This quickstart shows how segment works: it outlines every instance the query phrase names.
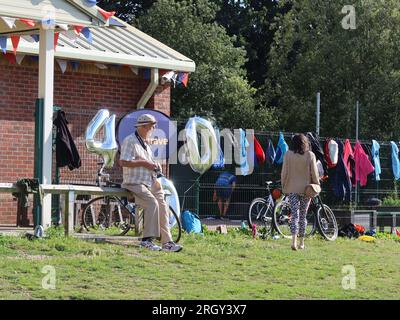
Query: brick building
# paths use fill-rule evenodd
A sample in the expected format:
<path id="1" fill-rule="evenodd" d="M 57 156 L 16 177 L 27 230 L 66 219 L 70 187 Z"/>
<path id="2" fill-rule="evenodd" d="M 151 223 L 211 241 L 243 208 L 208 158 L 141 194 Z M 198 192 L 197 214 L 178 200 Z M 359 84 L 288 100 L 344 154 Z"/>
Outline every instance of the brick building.
<path id="1" fill-rule="evenodd" d="M 170 115 L 170 83 L 163 84 L 158 80 L 164 71 L 190 72 L 195 70 L 194 62 L 145 34 L 117 19 L 113 19 L 111 27 L 103 29 L 91 29 L 93 36 L 92 43 L 81 34 L 74 40 L 60 33 L 55 57 L 54 94 L 54 105 L 62 108 L 66 113 L 71 133 L 79 150 L 82 161 L 82 167 L 71 172 L 66 168 L 61 169 L 61 182 L 93 183 L 96 175 L 98 158 L 86 151 L 84 137 L 86 126 L 100 108 L 105 108 L 117 115 L 117 121 L 125 114 L 142 107 L 159 110 Z M 22 178 L 32 178 L 34 174 L 34 142 L 35 126 L 34 121 L 35 102 L 38 90 L 38 44 L 21 39 L 17 52 L 17 62 L 13 56 L 13 49 L 10 39 L 7 48 L 8 54 L 0 56 L 0 169 L 0 183 L 13 183 Z M 17 203 L 10 194 L 0 193 L 0 225 L 17 225 Z M 28 219 L 29 225 L 34 225 L 30 205 Z"/>

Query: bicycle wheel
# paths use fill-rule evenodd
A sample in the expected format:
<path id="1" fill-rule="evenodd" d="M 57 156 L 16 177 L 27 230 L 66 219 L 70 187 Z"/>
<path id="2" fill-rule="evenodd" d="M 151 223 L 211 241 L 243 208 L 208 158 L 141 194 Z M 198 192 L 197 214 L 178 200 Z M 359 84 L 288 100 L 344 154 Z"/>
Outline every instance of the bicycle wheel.
<path id="1" fill-rule="evenodd" d="M 273 221 L 272 223 L 273 217 L 273 205 L 263 198 L 256 198 L 251 202 L 248 213 L 248 219 L 249 227 L 251 228 L 253 224 L 256 224 L 257 228 L 261 227 L 265 227 L 265 235 L 270 235 L 272 231 Z"/>
<path id="2" fill-rule="evenodd" d="M 82 216 L 82 224 L 88 232 L 91 228 L 103 230 L 107 229 L 113 226 L 117 227 L 117 233 L 121 230 L 123 221 L 124 214 L 123 209 L 120 203 L 116 197 L 104 196 L 106 197 L 98 197 L 91 200 L 86 204 Z"/>
<path id="3" fill-rule="evenodd" d="M 290 206 L 287 198 L 285 197 L 282 201 L 276 204 L 273 217 L 273 221 L 274 227 L 279 234 L 285 238 L 291 238 L 292 234 L 290 229 L 291 219 L 291 215 Z M 307 222 L 305 234 L 307 238 L 308 237 L 314 234 L 316 229 L 316 214 L 311 206 L 308 209 L 306 217 Z"/>
<path id="4" fill-rule="evenodd" d="M 324 206 L 322 209 L 321 205 L 318 209 L 317 214 L 318 229 L 322 236 L 327 240 L 332 241 L 336 240 L 336 239 L 338 235 L 338 227 L 336 219 L 332 211 L 327 205 L 322 205 Z"/>

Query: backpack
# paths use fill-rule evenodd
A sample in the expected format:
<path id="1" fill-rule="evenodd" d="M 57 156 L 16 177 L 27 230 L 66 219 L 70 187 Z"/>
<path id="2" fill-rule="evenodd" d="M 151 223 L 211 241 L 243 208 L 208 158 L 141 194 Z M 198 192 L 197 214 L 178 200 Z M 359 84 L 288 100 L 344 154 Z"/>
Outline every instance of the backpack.
<path id="1" fill-rule="evenodd" d="M 182 226 L 184 230 L 188 233 L 202 233 L 203 231 L 202 225 L 200 219 L 198 215 L 189 211 L 190 210 L 185 210 L 181 215 Z"/>
<path id="2" fill-rule="evenodd" d="M 346 225 L 339 229 L 338 235 L 342 237 L 354 238 L 358 238 L 360 236 L 360 232 L 357 229 L 354 224 L 350 223 Z"/>

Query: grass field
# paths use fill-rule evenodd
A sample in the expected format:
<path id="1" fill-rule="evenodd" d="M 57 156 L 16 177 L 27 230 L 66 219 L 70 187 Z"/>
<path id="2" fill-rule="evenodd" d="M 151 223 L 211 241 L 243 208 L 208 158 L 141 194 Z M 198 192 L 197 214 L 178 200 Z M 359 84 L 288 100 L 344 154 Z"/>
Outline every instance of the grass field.
<path id="1" fill-rule="evenodd" d="M 253 239 L 242 231 L 230 229 L 228 235 L 206 232 L 204 237 L 185 234 L 181 242 L 185 249 L 179 253 L 152 252 L 132 246 L 87 242 L 73 238 L 64 238 L 61 231 L 52 230 L 50 238 L 31 241 L 24 238 L 0 236 L 0 299 L 208 299 L 348 299 L 400 299 L 400 238 L 380 236 L 375 242 L 369 243 L 358 240 L 340 239 L 334 242 L 327 242 L 317 237 L 308 240 L 304 251 L 290 251 L 290 240 L 283 239 L 273 240 Z M 343 277 L 349 276 L 341 270 L 346 264 L 354 267 L 356 288 L 345 290 L 342 286 Z M 55 269 L 55 289 L 43 289 L 42 282 L 48 283 L 45 265 Z"/>

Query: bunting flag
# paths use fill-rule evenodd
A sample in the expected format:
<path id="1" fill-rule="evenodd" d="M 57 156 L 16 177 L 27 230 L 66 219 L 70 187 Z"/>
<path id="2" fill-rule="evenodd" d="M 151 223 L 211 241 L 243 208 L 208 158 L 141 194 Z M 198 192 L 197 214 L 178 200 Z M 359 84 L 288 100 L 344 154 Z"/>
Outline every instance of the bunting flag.
<path id="1" fill-rule="evenodd" d="M 16 18 L 4 17 L 0 17 L 7 25 L 11 30 L 14 26 L 15 28 L 15 22 Z"/>
<path id="2" fill-rule="evenodd" d="M 100 69 L 102 70 L 107 69 L 109 68 L 105 65 L 100 63 L 95 63 L 95 66 Z"/>
<path id="3" fill-rule="evenodd" d="M 179 73 L 178 74 L 178 81 L 184 85 L 186 88 L 187 86 L 188 80 L 189 76 L 189 75 L 190 74 L 181 72 Z"/>
<path id="4" fill-rule="evenodd" d="M 18 65 L 22 65 L 21 64 L 25 56 L 24 54 L 16 54 L 16 61 Z"/>
<path id="5" fill-rule="evenodd" d="M 107 20 L 111 19 L 110 18 L 110 17 L 114 16 L 116 12 L 115 11 L 109 12 L 106 11 L 100 8 L 98 8 L 99 13 Z"/>
<path id="6" fill-rule="evenodd" d="M 71 65 L 73 70 L 76 71 L 77 70 L 79 66 L 79 62 L 75 61 L 70 61 Z"/>
<path id="7" fill-rule="evenodd" d="M 88 41 L 90 43 L 94 42 L 93 41 L 93 38 L 92 33 L 91 33 L 89 28 L 87 27 L 86 27 L 82 29 L 81 32 L 85 37 Z"/>
<path id="8" fill-rule="evenodd" d="M 93 6 L 97 4 L 97 0 L 85 0 L 88 5 Z"/>
<path id="9" fill-rule="evenodd" d="M 61 29 L 65 31 L 68 31 L 69 29 L 69 28 L 68 24 L 63 24 L 57 23 L 57 26 Z"/>
<path id="10" fill-rule="evenodd" d="M 39 60 L 39 56 L 31 56 L 31 58 L 34 62 L 38 62 Z"/>
<path id="11" fill-rule="evenodd" d="M 30 36 L 34 39 L 35 42 L 39 42 L 40 38 L 39 34 L 34 34 Z"/>
<path id="12" fill-rule="evenodd" d="M 143 78 L 146 80 L 150 80 L 151 76 L 151 70 L 148 68 L 144 69 L 143 70 Z"/>
<path id="13" fill-rule="evenodd" d="M 63 74 L 64 74 L 67 68 L 67 61 L 65 60 L 60 59 L 56 59 L 57 62 Z"/>
<path id="14" fill-rule="evenodd" d="M 128 66 L 132 72 L 136 75 L 140 74 L 139 73 L 139 69 L 137 67 L 133 66 Z"/>
<path id="15" fill-rule="evenodd" d="M 16 62 L 16 58 L 14 54 L 12 53 L 7 53 L 4 55 L 6 59 L 11 63 L 9 64 L 15 64 Z"/>
<path id="16" fill-rule="evenodd" d="M 29 35 L 24 35 L 22 36 L 21 37 L 21 38 L 28 42 L 32 43 L 36 41 Z"/>
<path id="17" fill-rule="evenodd" d="M 76 25 L 75 24 L 74 29 L 78 34 L 81 33 L 81 32 L 84 28 L 85 27 L 80 25 Z"/>
<path id="18" fill-rule="evenodd" d="M 5 36 L 0 36 L 0 47 L 4 54 L 6 54 L 7 48 L 7 37 Z"/>
<path id="19" fill-rule="evenodd" d="M 12 34 L 11 39 L 13 47 L 14 55 L 16 55 L 16 52 L 19 44 L 20 38 L 20 36 L 13 36 Z"/>
<path id="20" fill-rule="evenodd" d="M 20 18 L 19 21 L 20 21 L 31 27 L 34 27 L 35 26 L 35 22 L 33 20 L 29 19 L 24 19 Z"/>
<path id="21" fill-rule="evenodd" d="M 54 50 L 56 51 L 57 46 L 59 37 L 59 33 L 57 32 L 58 33 L 54 33 Z"/>

